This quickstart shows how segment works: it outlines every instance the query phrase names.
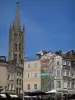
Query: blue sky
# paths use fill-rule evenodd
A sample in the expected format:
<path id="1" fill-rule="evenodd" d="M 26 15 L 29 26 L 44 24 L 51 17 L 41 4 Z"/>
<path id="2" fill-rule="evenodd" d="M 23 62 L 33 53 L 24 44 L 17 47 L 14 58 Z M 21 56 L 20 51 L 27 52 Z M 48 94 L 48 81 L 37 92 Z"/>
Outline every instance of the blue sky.
<path id="1" fill-rule="evenodd" d="M 61 49 L 64 51 L 64 52 L 72 49 L 75 50 L 75 0 L 19 0 L 20 2 L 19 6 L 20 14 L 20 18 L 22 26 L 24 24 L 26 29 L 25 32 L 25 55 L 28 57 L 36 56 L 34 55 L 41 50 L 51 50 L 55 51 Z M 0 0 L 0 55 L 3 55 L 8 56 L 8 50 L 9 32 L 9 27 L 13 20 L 15 16 L 16 5 L 15 1 L 17 0 Z"/>

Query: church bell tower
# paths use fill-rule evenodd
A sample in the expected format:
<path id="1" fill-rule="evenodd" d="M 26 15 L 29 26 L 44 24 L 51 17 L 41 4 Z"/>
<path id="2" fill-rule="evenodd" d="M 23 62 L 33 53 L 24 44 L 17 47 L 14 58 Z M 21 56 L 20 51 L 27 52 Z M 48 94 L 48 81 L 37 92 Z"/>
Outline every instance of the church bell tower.
<path id="1" fill-rule="evenodd" d="M 8 61 L 13 63 L 17 65 L 22 64 L 23 64 L 24 56 L 24 25 L 22 30 L 21 28 L 20 22 L 19 9 L 19 3 L 17 0 L 16 5 L 17 5 L 16 10 L 16 14 L 15 18 L 13 22 L 10 26 L 9 39 L 9 50 L 8 57 Z"/>
<path id="2" fill-rule="evenodd" d="M 19 87 L 19 84 L 16 83 L 16 92 L 19 93 L 20 91 L 21 89 L 22 91 L 23 85 L 23 75 L 24 61 L 24 33 L 25 29 L 24 24 L 22 28 L 21 26 L 20 20 L 19 9 L 19 1 L 17 1 L 16 4 L 16 14 L 12 24 L 10 25 L 9 36 L 9 47 L 8 56 L 8 60 L 11 64 L 15 65 L 16 71 L 16 77 L 15 75 L 16 79 L 17 82 L 17 80 L 21 82 L 22 83 Z M 18 76 L 18 73 L 21 73 L 21 76 Z"/>

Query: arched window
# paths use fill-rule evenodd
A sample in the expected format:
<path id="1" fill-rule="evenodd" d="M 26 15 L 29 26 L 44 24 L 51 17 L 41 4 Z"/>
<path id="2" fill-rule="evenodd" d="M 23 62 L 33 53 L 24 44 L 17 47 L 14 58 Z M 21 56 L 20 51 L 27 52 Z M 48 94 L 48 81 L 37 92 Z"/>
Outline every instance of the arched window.
<path id="1" fill-rule="evenodd" d="M 22 41 L 22 36 L 23 35 L 19 34 L 19 41 Z"/>
<path id="2" fill-rule="evenodd" d="M 14 59 L 15 63 L 14 61 L 15 65 L 17 61 L 17 54 L 14 54 Z"/>
<path id="3" fill-rule="evenodd" d="M 17 60 L 17 54 L 14 54 L 14 60 Z"/>
<path id="4" fill-rule="evenodd" d="M 18 34 L 14 34 L 14 41 L 17 41 L 18 39 Z"/>
<path id="5" fill-rule="evenodd" d="M 61 64 L 59 63 L 61 62 L 57 61 L 57 65 Z"/>
<path id="6" fill-rule="evenodd" d="M 19 43 L 19 50 L 21 50 L 21 43 Z"/>
<path id="7" fill-rule="evenodd" d="M 60 70 L 57 70 L 57 76 L 60 76 Z"/>
<path id="8" fill-rule="evenodd" d="M 17 51 L 17 43 L 15 43 L 15 51 Z"/>

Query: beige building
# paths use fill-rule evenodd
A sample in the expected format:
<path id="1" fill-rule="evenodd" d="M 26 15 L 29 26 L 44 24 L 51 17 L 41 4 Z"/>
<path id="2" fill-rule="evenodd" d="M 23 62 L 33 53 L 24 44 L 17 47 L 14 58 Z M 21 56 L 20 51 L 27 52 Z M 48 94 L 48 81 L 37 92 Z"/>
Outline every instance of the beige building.
<path id="1" fill-rule="evenodd" d="M 15 77 L 16 72 L 15 71 L 15 67 L 7 62 L 5 57 L 4 56 L 0 57 L 0 90 L 5 91 L 3 92 L 16 93 L 15 86 L 15 80 L 16 82 Z"/>
<path id="2" fill-rule="evenodd" d="M 24 62 L 24 71 L 23 84 L 23 88 L 25 92 L 36 91 L 37 90 L 41 90 L 41 74 L 40 76 L 41 72 L 41 64 L 40 60 L 39 60 L 33 59 L 35 60 L 28 60 Z"/>
<path id="3" fill-rule="evenodd" d="M 0 59 L 0 89 L 4 89 L 5 90 L 7 86 L 7 71 L 8 63 L 2 59 Z M 2 56 L 2 58 L 3 58 L 3 57 Z"/>

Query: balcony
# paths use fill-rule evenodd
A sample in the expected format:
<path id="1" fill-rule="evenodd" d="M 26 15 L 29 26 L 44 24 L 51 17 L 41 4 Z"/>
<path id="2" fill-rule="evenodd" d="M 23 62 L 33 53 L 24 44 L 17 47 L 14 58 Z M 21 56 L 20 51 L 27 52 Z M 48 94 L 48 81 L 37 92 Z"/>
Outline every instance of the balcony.
<path id="1" fill-rule="evenodd" d="M 67 64 L 67 66 L 71 67 L 69 66 L 71 66 L 71 62 L 68 61 Z"/>
<path id="2" fill-rule="evenodd" d="M 66 62 L 67 61 L 63 62 L 63 65 L 66 66 Z"/>
<path id="3" fill-rule="evenodd" d="M 63 65 L 63 69 L 66 69 L 70 70 L 70 66 Z"/>

